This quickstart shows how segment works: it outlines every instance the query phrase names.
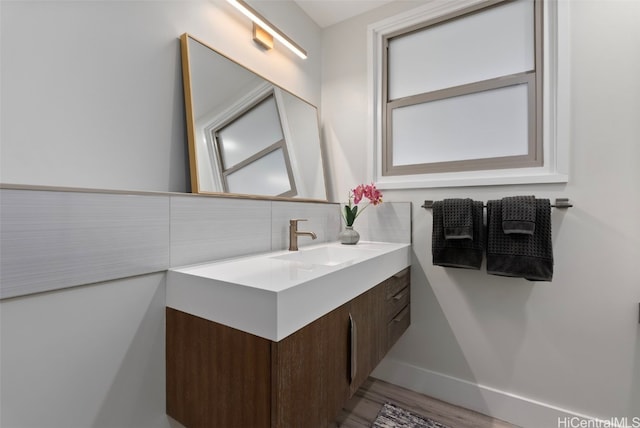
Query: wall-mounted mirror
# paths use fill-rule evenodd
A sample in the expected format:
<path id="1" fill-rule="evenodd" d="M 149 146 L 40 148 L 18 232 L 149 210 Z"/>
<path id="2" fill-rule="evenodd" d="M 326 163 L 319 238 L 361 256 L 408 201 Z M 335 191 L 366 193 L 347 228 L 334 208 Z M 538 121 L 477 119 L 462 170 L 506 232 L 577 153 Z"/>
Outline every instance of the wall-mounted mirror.
<path id="1" fill-rule="evenodd" d="M 317 109 L 312 105 L 261 77 L 188 34 L 181 35 L 182 60 L 188 135 L 192 193 L 229 193 L 267 197 L 293 197 L 322 200 L 327 200 Z"/>

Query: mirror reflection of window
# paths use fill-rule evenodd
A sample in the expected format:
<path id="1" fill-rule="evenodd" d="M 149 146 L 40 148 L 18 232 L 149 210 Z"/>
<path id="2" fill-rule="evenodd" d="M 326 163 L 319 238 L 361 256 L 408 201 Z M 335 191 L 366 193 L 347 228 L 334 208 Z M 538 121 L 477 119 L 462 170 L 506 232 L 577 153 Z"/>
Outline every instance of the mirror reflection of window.
<path id="1" fill-rule="evenodd" d="M 284 149 L 278 148 L 244 167 L 230 173 L 226 177 L 226 182 L 230 192 L 247 194 L 253 192 L 266 195 L 287 195 L 291 190 L 291 184 L 290 179 L 287 173 L 287 169 Z"/>
<path id="2" fill-rule="evenodd" d="M 272 91 L 267 95 L 234 117 L 224 125 L 213 130 L 215 148 L 225 192 L 238 193 L 256 193 L 259 188 L 259 194 L 275 196 L 296 196 L 296 189 L 277 104 Z"/>

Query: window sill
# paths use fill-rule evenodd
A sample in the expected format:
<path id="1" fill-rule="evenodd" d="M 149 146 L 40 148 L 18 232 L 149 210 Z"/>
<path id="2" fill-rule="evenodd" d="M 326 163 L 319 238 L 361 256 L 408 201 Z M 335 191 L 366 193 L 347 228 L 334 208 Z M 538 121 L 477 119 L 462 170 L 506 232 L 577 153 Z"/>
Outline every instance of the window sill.
<path id="1" fill-rule="evenodd" d="M 379 177 L 376 181 L 376 186 L 381 189 L 404 189 L 427 188 L 456 187 L 482 186 L 503 185 L 537 184 L 554 183 L 564 183 L 568 182 L 568 174 L 546 171 L 532 170 L 525 171 L 509 170 L 475 171 L 467 173 L 448 173 L 424 175 L 387 176 Z"/>

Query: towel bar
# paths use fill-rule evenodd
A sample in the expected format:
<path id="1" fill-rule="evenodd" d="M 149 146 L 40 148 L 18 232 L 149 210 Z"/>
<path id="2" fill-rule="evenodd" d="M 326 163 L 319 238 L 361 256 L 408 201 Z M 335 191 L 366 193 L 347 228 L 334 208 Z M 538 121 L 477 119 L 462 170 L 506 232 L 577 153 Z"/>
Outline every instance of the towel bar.
<path id="1" fill-rule="evenodd" d="M 550 206 L 552 207 L 562 209 L 566 209 L 574 206 L 570 203 L 568 198 L 556 198 L 555 203 Z M 423 205 L 420 207 L 427 209 L 432 209 L 434 201 L 432 200 L 425 200 Z M 486 208 L 486 204 L 485 203 L 484 208 Z"/>

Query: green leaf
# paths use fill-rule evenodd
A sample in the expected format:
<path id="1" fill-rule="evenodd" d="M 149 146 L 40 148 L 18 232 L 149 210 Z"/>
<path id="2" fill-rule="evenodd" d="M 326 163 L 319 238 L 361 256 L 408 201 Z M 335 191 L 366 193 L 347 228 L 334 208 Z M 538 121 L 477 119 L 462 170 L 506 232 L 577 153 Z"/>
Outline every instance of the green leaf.
<path id="1" fill-rule="evenodd" d="M 352 210 L 349 206 L 345 205 L 345 219 L 347 226 L 352 226 L 356 216 L 357 210 L 357 206 L 353 207 L 353 209 Z"/>

